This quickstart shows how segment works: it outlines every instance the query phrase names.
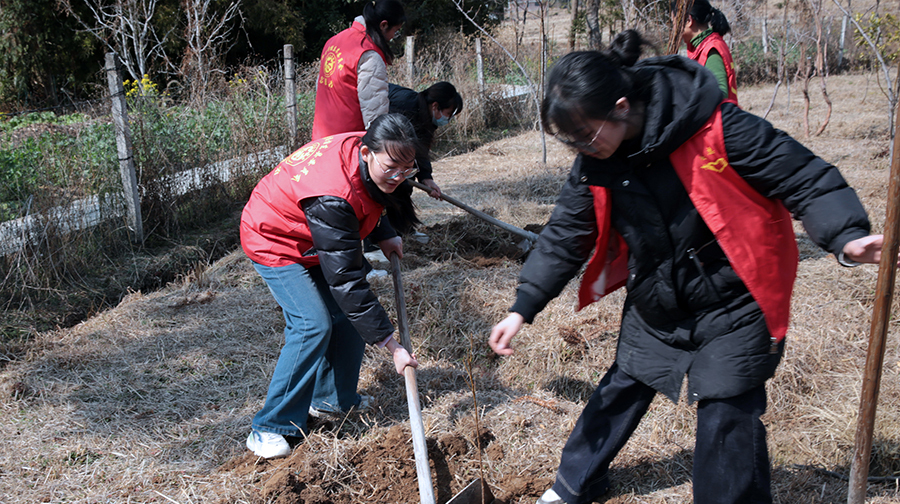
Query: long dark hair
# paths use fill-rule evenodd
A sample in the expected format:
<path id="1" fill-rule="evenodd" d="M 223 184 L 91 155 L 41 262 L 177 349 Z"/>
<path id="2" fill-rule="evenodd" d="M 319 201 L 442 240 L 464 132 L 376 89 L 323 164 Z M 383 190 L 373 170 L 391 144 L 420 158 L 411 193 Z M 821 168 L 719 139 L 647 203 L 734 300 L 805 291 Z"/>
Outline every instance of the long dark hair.
<path id="1" fill-rule="evenodd" d="M 371 122 L 369 128 L 360 141 L 373 152 L 378 153 L 384 152 L 395 161 L 405 164 L 412 163 L 419 148 L 419 141 L 412 123 L 408 118 L 401 114 L 394 113 L 380 116 Z M 384 205 L 391 224 L 398 233 L 406 234 L 412 231 L 416 225 L 421 223 L 416 215 L 415 208 L 411 198 L 413 186 L 404 183 L 399 185 L 394 192 L 389 194 L 378 191 L 372 196 Z"/>
<path id="2" fill-rule="evenodd" d="M 723 36 L 730 32 L 730 26 L 725 15 L 718 9 L 712 7 L 708 0 L 693 0 L 689 15 L 699 22 L 712 27 L 713 31 Z M 670 4 L 670 9 L 673 13 L 677 7 L 677 2 L 673 0 Z"/>
<path id="3" fill-rule="evenodd" d="M 406 21 L 406 17 L 403 5 L 399 0 L 372 0 L 365 3 L 363 10 L 363 17 L 366 23 L 366 32 L 376 45 L 384 54 L 386 59 L 386 63 L 390 64 L 393 62 L 394 56 L 389 43 L 382 32 L 380 26 L 382 21 L 387 21 L 389 27 L 400 25 Z"/>
<path id="4" fill-rule="evenodd" d="M 640 58 L 643 46 L 650 45 L 636 30 L 626 30 L 616 36 L 605 51 L 579 51 L 568 53 L 556 62 L 549 73 L 541 106 L 541 120 L 545 129 L 552 134 L 561 132 L 572 133 L 577 132 L 587 119 L 619 120 L 612 113 L 619 98 L 625 97 L 635 102 L 637 92 L 631 68 Z"/>

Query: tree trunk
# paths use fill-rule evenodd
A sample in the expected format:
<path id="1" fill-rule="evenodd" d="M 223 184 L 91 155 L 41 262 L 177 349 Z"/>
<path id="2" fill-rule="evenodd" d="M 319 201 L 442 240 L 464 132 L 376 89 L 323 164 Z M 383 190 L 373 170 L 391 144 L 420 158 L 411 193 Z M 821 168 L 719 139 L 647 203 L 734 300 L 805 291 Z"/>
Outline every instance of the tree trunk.
<path id="1" fill-rule="evenodd" d="M 773 108 L 778 91 L 782 83 L 788 84 L 788 108 L 790 104 L 790 93 L 789 80 L 786 74 L 786 52 L 789 29 L 788 22 L 789 0 L 786 0 L 783 9 L 782 42 L 779 49 L 777 64 L 777 74 L 778 78 L 769 106 L 763 116 L 764 120 Z"/>
<path id="2" fill-rule="evenodd" d="M 815 70 L 820 75 L 821 89 L 826 106 L 826 115 L 823 122 L 815 134 L 817 136 L 823 132 L 829 123 L 832 112 L 833 106 L 827 91 L 827 44 L 823 44 L 823 29 L 820 15 L 822 6 L 821 1 L 811 0 L 816 28 L 816 45 L 817 49 Z"/>
<path id="3" fill-rule="evenodd" d="M 797 73 L 798 78 L 802 76 L 802 91 L 804 99 L 804 111 L 803 118 L 804 134 L 807 139 L 810 135 L 809 119 L 810 101 L 808 88 L 809 86 L 809 82 L 812 77 L 812 70 L 808 59 L 805 55 L 806 46 L 805 42 L 800 42 L 800 62 Z"/>
<path id="4" fill-rule="evenodd" d="M 602 50 L 602 36 L 599 25 L 599 16 L 600 0 L 589 0 L 586 12 L 586 22 L 589 34 L 589 43 L 592 49 L 598 50 Z"/>
<path id="5" fill-rule="evenodd" d="M 571 4 L 572 8 L 572 18 L 570 30 L 569 35 L 569 51 L 573 51 L 575 47 L 576 31 L 576 24 L 578 16 L 579 4 L 579 0 L 573 0 Z"/>

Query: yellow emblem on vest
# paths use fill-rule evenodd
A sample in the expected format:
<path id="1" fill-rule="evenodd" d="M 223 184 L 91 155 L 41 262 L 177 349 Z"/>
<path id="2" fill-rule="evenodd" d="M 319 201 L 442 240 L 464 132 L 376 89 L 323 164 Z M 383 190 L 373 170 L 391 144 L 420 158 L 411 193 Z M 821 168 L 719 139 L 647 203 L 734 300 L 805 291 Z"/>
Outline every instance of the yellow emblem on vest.
<path id="1" fill-rule="evenodd" d="M 723 171 L 728 164 L 726 160 L 722 157 L 718 157 L 716 152 L 711 146 L 706 146 L 704 154 L 700 158 L 707 163 L 705 163 L 700 166 L 700 168 L 720 173 Z M 710 161 L 708 160 L 716 157 L 715 161 Z"/>
<path id="2" fill-rule="evenodd" d="M 722 172 L 728 164 L 724 158 L 720 158 L 714 161 L 706 163 L 701 165 L 701 169 L 704 169 L 714 171 L 718 173 Z"/>
<path id="3" fill-rule="evenodd" d="M 323 72 L 325 80 L 330 80 L 335 71 L 335 67 L 343 69 L 343 59 L 340 47 L 332 45 L 327 48 L 323 57 Z"/>
<path id="4" fill-rule="evenodd" d="M 281 171 L 281 167 L 298 167 L 298 171 L 291 170 L 291 180 L 298 182 L 302 176 L 308 176 L 312 167 L 316 164 L 316 158 L 323 157 L 323 151 L 329 148 L 334 140 L 331 136 L 326 138 L 311 142 L 294 152 L 279 165 L 276 174 Z"/>
<path id="5" fill-rule="evenodd" d="M 319 149 L 321 145 L 317 140 L 302 147 L 290 155 L 287 161 L 287 164 L 295 166 L 304 163 L 314 156 Z"/>

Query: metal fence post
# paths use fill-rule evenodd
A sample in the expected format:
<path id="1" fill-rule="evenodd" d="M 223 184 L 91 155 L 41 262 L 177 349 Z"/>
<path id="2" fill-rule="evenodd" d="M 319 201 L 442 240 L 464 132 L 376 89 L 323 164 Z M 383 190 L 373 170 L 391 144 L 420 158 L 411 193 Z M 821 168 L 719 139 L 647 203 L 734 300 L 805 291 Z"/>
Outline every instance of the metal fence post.
<path id="1" fill-rule="evenodd" d="M 285 87 L 286 119 L 290 136 L 290 150 L 292 151 L 298 142 L 297 137 L 297 116 L 296 87 L 293 54 L 293 46 L 287 43 L 284 47 L 284 63 Z"/>
<path id="2" fill-rule="evenodd" d="M 105 55 L 105 66 L 111 98 L 112 115 L 116 133 L 116 140 L 119 165 L 127 211 L 128 226 L 132 233 L 132 243 L 143 243 L 144 236 L 138 186 L 134 163 L 133 149 L 126 104 L 125 93 L 116 55 L 112 52 Z"/>

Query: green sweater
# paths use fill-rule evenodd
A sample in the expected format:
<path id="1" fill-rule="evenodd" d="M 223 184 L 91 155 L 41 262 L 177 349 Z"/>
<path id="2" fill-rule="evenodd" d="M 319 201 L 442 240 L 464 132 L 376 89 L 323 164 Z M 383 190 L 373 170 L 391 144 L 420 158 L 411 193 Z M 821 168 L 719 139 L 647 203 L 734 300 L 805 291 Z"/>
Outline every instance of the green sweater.
<path id="1" fill-rule="evenodd" d="M 713 73 L 717 80 L 718 85 L 724 96 L 728 97 L 728 79 L 725 66 L 724 61 L 720 54 L 716 50 L 711 50 L 708 55 L 707 60 L 704 66 Z M 708 28 L 691 40 L 692 47 L 698 47 L 703 40 L 713 32 L 713 28 Z"/>

